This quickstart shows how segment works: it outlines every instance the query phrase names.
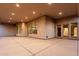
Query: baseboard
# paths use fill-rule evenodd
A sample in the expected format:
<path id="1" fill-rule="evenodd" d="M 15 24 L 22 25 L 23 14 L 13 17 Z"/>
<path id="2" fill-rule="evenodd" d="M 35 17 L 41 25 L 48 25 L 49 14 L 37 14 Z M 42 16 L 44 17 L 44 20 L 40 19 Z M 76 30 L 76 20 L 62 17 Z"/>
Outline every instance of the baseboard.
<path id="1" fill-rule="evenodd" d="M 28 36 L 27 37 L 31 38 L 38 39 L 47 40 L 44 38 L 40 38 Z"/>

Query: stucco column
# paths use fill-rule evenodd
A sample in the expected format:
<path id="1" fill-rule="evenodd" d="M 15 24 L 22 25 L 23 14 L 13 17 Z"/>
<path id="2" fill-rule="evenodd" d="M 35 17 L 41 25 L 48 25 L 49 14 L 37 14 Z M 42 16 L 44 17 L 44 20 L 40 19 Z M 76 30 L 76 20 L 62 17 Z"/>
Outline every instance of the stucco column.
<path id="1" fill-rule="evenodd" d="M 71 38 L 71 22 L 69 25 L 69 38 Z"/>
<path id="2" fill-rule="evenodd" d="M 54 32 L 55 30 L 54 36 L 56 39 L 57 35 L 57 31 L 56 24 L 54 26 Z"/>
<path id="3" fill-rule="evenodd" d="M 61 36 L 63 39 L 63 25 L 61 25 Z"/>
<path id="4" fill-rule="evenodd" d="M 26 27 L 26 23 L 22 22 L 22 28 L 21 26 L 22 31 L 21 35 L 22 33 L 22 36 L 27 36 L 27 34 L 26 29 L 27 31 Z"/>
<path id="5" fill-rule="evenodd" d="M 20 27 L 19 29 L 19 22 L 17 25 L 17 31 L 18 31 L 16 35 L 19 36 L 20 34 L 20 29 L 19 31 Z"/>
<path id="6" fill-rule="evenodd" d="M 56 38 L 57 36 L 57 25 L 56 25 L 55 36 Z"/>
<path id="7" fill-rule="evenodd" d="M 17 36 L 19 36 L 19 24 L 17 24 L 18 30 Z"/>
<path id="8" fill-rule="evenodd" d="M 26 23 L 22 22 L 23 23 L 19 23 L 18 26 L 18 36 L 27 36 L 27 28 Z"/>
<path id="9" fill-rule="evenodd" d="M 78 23 L 78 40 L 79 38 L 79 21 Z"/>

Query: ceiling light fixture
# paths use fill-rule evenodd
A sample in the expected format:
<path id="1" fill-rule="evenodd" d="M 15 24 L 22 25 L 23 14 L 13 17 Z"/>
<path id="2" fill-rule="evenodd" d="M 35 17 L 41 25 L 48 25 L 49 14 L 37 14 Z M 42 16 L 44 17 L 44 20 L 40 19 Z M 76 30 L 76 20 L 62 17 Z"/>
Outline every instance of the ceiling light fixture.
<path id="1" fill-rule="evenodd" d="M 28 19 L 28 17 L 25 17 L 25 19 Z"/>
<path id="2" fill-rule="evenodd" d="M 12 22 L 10 21 L 9 19 L 8 23 Z"/>
<path id="3" fill-rule="evenodd" d="M 16 13 L 12 13 L 10 14 L 14 16 L 15 14 Z"/>
<path id="4" fill-rule="evenodd" d="M 11 16 L 9 19 L 12 20 Z"/>
<path id="5" fill-rule="evenodd" d="M 33 14 L 36 14 L 35 10 L 34 12 L 33 10 Z"/>
<path id="6" fill-rule="evenodd" d="M 16 7 L 20 7 L 21 6 L 17 3 L 16 2 Z"/>
<path id="7" fill-rule="evenodd" d="M 61 11 L 57 14 L 62 15 L 62 12 Z"/>
<path id="8" fill-rule="evenodd" d="M 22 18 L 21 21 L 22 22 L 23 22 Z"/>

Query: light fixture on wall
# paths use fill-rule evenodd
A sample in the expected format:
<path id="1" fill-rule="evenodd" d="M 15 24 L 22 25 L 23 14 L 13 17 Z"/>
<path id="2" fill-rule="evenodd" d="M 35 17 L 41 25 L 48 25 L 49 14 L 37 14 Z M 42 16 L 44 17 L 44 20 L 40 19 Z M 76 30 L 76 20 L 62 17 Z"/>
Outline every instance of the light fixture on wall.
<path id="1" fill-rule="evenodd" d="M 16 3 L 16 7 L 20 7 L 20 4 Z"/>
<path id="2" fill-rule="evenodd" d="M 34 12 L 33 10 L 33 14 L 36 14 L 35 10 Z"/>
<path id="3" fill-rule="evenodd" d="M 16 14 L 12 12 L 11 15 L 14 16 Z"/>

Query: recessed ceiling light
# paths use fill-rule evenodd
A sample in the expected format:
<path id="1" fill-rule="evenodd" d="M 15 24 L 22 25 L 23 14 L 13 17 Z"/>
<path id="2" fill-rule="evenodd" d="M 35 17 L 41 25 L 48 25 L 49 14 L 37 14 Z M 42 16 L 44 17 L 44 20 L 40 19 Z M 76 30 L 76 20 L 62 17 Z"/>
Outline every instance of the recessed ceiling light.
<path id="1" fill-rule="evenodd" d="M 33 14 L 36 14 L 35 10 L 34 12 L 33 10 Z"/>
<path id="2" fill-rule="evenodd" d="M 9 19 L 8 23 L 12 22 L 10 21 Z"/>
<path id="3" fill-rule="evenodd" d="M 11 16 L 9 19 L 12 20 Z"/>
<path id="4" fill-rule="evenodd" d="M 12 12 L 11 15 L 15 15 L 16 14 Z"/>
<path id="5" fill-rule="evenodd" d="M 16 2 L 16 7 L 20 7 L 21 6 L 17 3 Z"/>
<path id="6" fill-rule="evenodd" d="M 61 11 L 57 14 L 62 15 L 62 12 Z"/>
<path id="7" fill-rule="evenodd" d="M 28 19 L 28 17 L 25 17 L 25 19 Z"/>
<path id="8" fill-rule="evenodd" d="M 21 21 L 22 22 L 23 22 L 22 18 Z"/>

